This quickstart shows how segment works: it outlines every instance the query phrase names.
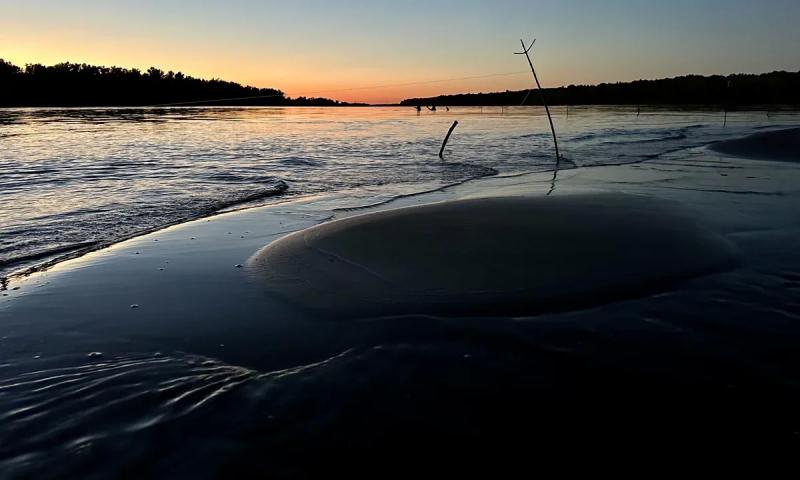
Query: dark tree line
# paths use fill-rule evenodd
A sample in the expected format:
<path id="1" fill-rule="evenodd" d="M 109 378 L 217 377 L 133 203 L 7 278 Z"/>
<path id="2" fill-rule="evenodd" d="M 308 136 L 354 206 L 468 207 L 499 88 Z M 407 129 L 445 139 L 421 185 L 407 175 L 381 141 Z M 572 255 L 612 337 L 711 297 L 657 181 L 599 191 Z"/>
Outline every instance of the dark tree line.
<path id="1" fill-rule="evenodd" d="M 777 71 L 763 74 L 744 74 L 704 76 L 692 75 L 666 79 L 601 84 L 592 86 L 582 85 L 545 89 L 544 93 L 548 104 L 555 105 L 718 105 L 729 107 L 763 105 L 800 105 L 800 72 Z M 458 106 L 521 105 L 524 99 L 526 105 L 540 105 L 540 97 L 534 93 L 526 97 L 528 90 L 487 93 L 449 95 L 424 98 L 415 98 L 403 100 L 400 105 L 443 105 Z"/>
<path id="2" fill-rule="evenodd" d="M 60 106 L 143 106 L 195 102 L 190 105 L 293 106 L 328 106 L 351 105 L 326 98 L 286 97 L 282 91 L 270 88 L 256 88 L 218 79 L 204 80 L 171 71 L 165 72 L 152 66 L 144 72 L 134 68 L 107 67 L 73 63 L 61 63 L 51 66 L 29 64 L 22 68 L 0 59 L 0 107 Z"/>

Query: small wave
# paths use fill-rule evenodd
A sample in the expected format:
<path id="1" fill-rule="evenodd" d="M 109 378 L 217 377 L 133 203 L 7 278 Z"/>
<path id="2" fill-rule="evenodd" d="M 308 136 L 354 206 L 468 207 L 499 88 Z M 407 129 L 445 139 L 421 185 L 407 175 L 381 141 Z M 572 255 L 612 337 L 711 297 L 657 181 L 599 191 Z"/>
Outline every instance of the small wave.
<path id="1" fill-rule="evenodd" d="M 529 138 L 545 138 L 550 136 L 549 134 L 545 133 L 531 133 L 527 134 L 520 135 L 516 138 L 524 139 Z"/>
<path id="2" fill-rule="evenodd" d="M 4 133 L 0 133 L 0 139 L 7 138 L 25 135 L 22 133 L 12 133 L 8 134 Z M 0 126 L 1 125 L 4 123 L 0 122 Z"/>
<path id="3" fill-rule="evenodd" d="M 559 169 L 572 169 L 577 168 L 577 166 L 575 162 L 571 159 L 563 155 L 562 154 L 559 160 Z"/>
<path id="4" fill-rule="evenodd" d="M 47 249 L 21 256 L 4 259 L 0 259 L 0 267 L 8 267 L 16 264 L 43 259 L 49 257 L 75 251 L 82 250 L 96 246 L 100 242 L 96 241 L 89 241 L 79 243 L 60 246 Z"/>
<path id="5" fill-rule="evenodd" d="M 264 372 L 207 357 L 177 352 L 170 354 L 138 354 L 105 358 L 100 353 L 90 358 L 71 355 L 58 358 L 37 360 L 37 369 L 0 380 L 0 471 L 15 478 L 49 478 L 77 478 L 91 471 L 93 478 L 117 477 L 132 462 L 151 457 L 170 441 L 161 436 L 168 432 L 182 436 L 203 435 L 207 438 L 230 439 L 231 432 L 248 430 L 254 420 L 268 426 L 272 417 L 263 412 L 277 415 L 288 408 L 274 392 L 275 388 L 293 389 L 295 385 L 351 360 L 351 350 L 346 350 L 338 354 L 312 362 Z M 117 452 L 100 463 L 91 455 L 81 455 L 96 448 Z"/>
<path id="6" fill-rule="evenodd" d="M 2 469 L 25 470 L 35 463 L 51 463 L 50 455 L 68 457 L 74 454 L 77 446 L 123 435 L 132 434 L 187 415 L 222 395 L 255 378 L 259 373 L 243 367 L 224 364 L 204 357 L 185 356 L 160 356 L 137 356 L 123 357 L 76 365 L 65 367 L 47 368 L 23 374 L 0 381 L 0 402 L 4 406 L 0 418 L 0 456 Z"/>
<path id="7" fill-rule="evenodd" d="M 578 135 L 573 137 L 569 140 L 578 142 L 579 141 L 583 141 L 592 140 L 602 135 L 601 133 L 586 133 L 588 134 Z"/>
<path id="8" fill-rule="evenodd" d="M 249 194 L 230 200 L 218 202 L 211 207 L 211 212 L 213 212 L 230 209 L 232 207 L 250 203 L 280 195 L 286 192 L 289 188 L 288 184 L 282 180 L 279 180 L 276 185 L 267 189 Z"/>
<path id="9" fill-rule="evenodd" d="M 647 143 L 674 140 L 678 140 L 687 138 L 687 133 L 696 129 L 704 128 L 706 125 L 698 124 L 693 125 L 683 126 L 677 128 L 632 128 L 628 129 L 616 128 L 611 128 L 597 131 L 587 132 L 568 139 L 573 142 L 579 142 L 618 137 L 628 138 L 640 136 L 651 137 L 655 137 L 641 140 L 632 140 L 628 141 L 613 140 L 603 141 L 604 144 L 624 144 Z"/>
<path id="10" fill-rule="evenodd" d="M 133 225 L 127 230 L 114 230 L 118 235 L 106 239 L 83 242 L 49 248 L 39 251 L 0 260 L 0 269 L 8 269 L 26 264 L 30 265 L 14 271 L 0 272 L 0 278 L 7 282 L 8 278 L 29 275 L 35 272 L 45 270 L 56 264 L 108 246 L 112 244 L 149 233 L 173 225 L 199 219 L 223 211 L 235 210 L 239 207 L 284 194 L 289 188 L 288 184 L 282 180 L 278 180 L 275 184 L 265 189 L 233 197 L 228 199 L 212 201 L 200 205 L 190 203 L 185 206 L 189 212 L 175 218 L 164 217 L 164 221 L 143 228 Z M 148 217 L 149 213 L 128 212 L 129 218 Z"/>
<path id="11" fill-rule="evenodd" d="M 449 188 L 463 184 L 484 177 L 497 175 L 498 171 L 489 167 L 481 167 L 483 175 L 474 176 L 440 186 L 432 189 L 405 194 L 400 194 L 389 198 L 385 200 L 369 204 L 350 207 L 339 207 L 332 210 L 334 213 L 341 212 L 349 212 L 369 209 L 379 207 L 401 199 L 432 193 L 443 191 Z M 465 164 L 452 164 L 451 165 L 462 166 Z"/>
<path id="12" fill-rule="evenodd" d="M 319 167 L 325 164 L 325 160 L 309 157 L 303 157 L 291 156 L 279 160 L 280 163 L 287 166 L 304 166 Z"/>
<path id="13" fill-rule="evenodd" d="M 233 173 L 212 173 L 214 174 L 209 174 L 206 178 L 215 182 L 237 183 L 251 180 L 247 177 Z"/>
<path id="14" fill-rule="evenodd" d="M 44 174 L 55 173 L 60 173 L 61 170 L 54 168 L 46 168 L 48 167 L 27 169 L 16 167 L 18 168 L 14 168 L 13 172 L 15 176 L 23 176 L 28 175 L 35 176 Z"/>
<path id="15" fill-rule="evenodd" d="M 666 186 L 662 185 L 661 188 L 664 188 L 676 190 L 680 190 L 704 192 L 721 193 L 727 194 L 742 195 L 776 196 L 785 196 L 787 193 L 780 191 L 766 191 L 744 190 L 719 189 L 709 188 L 692 188 L 688 187 Z"/>
<path id="16" fill-rule="evenodd" d="M 624 136 L 628 136 L 652 133 L 652 131 L 637 129 L 628 130 L 615 128 L 602 129 L 604 130 L 587 132 L 570 138 L 569 140 L 577 142 L 593 140 L 597 138 Z"/>
<path id="17" fill-rule="evenodd" d="M 468 180 L 495 175 L 499 172 L 493 168 L 481 165 L 466 163 L 452 162 L 447 162 L 442 165 L 442 177 L 445 182 L 450 183 L 460 181 L 465 179 Z"/>
<path id="18" fill-rule="evenodd" d="M 688 137 L 684 134 L 679 134 L 663 137 L 637 140 L 625 141 L 612 141 L 602 142 L 603 145 L 617 145 L 621 146 L 633 144 L 643 144 L 664 142 L 682 140 Z"/>

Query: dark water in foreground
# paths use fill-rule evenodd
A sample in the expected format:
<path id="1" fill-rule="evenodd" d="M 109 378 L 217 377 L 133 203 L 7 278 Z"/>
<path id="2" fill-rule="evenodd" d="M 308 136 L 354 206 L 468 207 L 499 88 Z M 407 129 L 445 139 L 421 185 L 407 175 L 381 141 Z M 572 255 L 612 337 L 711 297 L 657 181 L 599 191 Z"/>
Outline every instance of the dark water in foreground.
<path id="1" fill-rule="evenodd" d="M 631 142 L 620 125 L 636 118 L 628 113 L 585 113 L 608 127 L 596 127 L 604 134 L 572 131 L 568 154 L 576 165 L 594 158 L 641 161 L 629 166 L 572 169 L 560 176 L 556 197 L 590 189 L 653 196 L 681 203 L 735 246 L 738 263 L 726 271 L 694 278 L 647 294 L 600 298 L 560 313 L 521 317 L 437 317 L 417 314 L 391 318 L 339 319 L 308 315 L 275 300 L 240 267 L 256 250 L 283 234 L 327 219 L 331 207 L 374 202 L 399 184 L 353 187 L 349 196 L 315 207 L 313 203 L 239 212 L 172 228 L 127 242 L 13 283 L 0 299 L 0 478 L 181 478 L 458 477 L 493 478 L 534 474 L 545 468 L 620 468 L 644 460 L 650 471 L 700 461 L 721 470 L 739 460 L 769 457 L 794 460 L 800 447 L 800 257 L 796 249 L 800 241 L 800 165 L 721 157 L 698 149 L 669 151 L 681 144 L 750 132 L 765 126 L 755 115 L 725 131 L 709 123 L 686 122 L 666 113 L 659 117 L 661 140 L 651 141 L 640 131 Z M 490 156 L 470 155 L 501 172 L 502 148 Z M 550 175 L 525 185 L 525 193 L 545 194 Z M 493 120 L 528 124 L 534 116 L 497 116 Z M 517 158 L 529 169 L 538 157 Z M 544 133 L 529 141 L 547 145 Z M 461 187 L 498 181 L 490 177 Z M 489 148 L 475 140 L 470 151 Z M 591 237 L 575 243 L 591 249 Z M 568 251 L 557 260 L 570 263 Z"/>
<path id="2" fill-rule="evenodd" d="M 0 109 L 0 264 L 0 276 L 71 251 L 92 248 L 151 229 L 230 208 L 267 203 L 322 192 L 343 192 L 350 205 L 373 203 L 482 176 L 552 169 L 551 139 L 542 109 L 522 106 L 502 113 L 498 109 L 454 108 L 449 112 L 416 114 L 410 108 L 205 108 L 137 109 Z M 694 146 L 760 128 L 798 123 L 796 114 L 730 113 L 725 129 L 720 112 L 664 110 L 637 115 L 629 108 L 572 108 L 568 117 L 565 111 L 557 111 L 556 126 L 561 137 L 562 153 L 576 166 L 638 162 L 672 150 Z M 436 156 L 447 128 L 455 119 L 459 120 L 444 164 Z"/>

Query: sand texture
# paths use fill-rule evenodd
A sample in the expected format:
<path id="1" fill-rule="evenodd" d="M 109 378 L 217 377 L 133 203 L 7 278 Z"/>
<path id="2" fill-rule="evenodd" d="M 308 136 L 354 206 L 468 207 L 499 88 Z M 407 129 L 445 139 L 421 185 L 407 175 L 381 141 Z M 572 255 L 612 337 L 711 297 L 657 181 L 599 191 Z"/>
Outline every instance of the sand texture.
<path id="1" fill-rule="evenodd" d="M 781 130 L 757 133 L 746 137 L 719 142 L 711 146 L 712 150 L 724 154 L 752 158 L 783 161 L 800 161 L 800 127 Z"/>
<path id="2" fill-rule="evenodd" d="M 304 306 L 336 315 L 388 315 L 412 313 L 463 314 L 529 313 L 576 308 L 657 290 L 672 282 L 730 266 L 735 256 L 725 239 L 702 227 L 675 204 L 641 196 L 608 193 L 541 197 L 505 197 L 463 200 L 371 213 L 319 225 L 288 236 L 266 247 L 252 259 L 251 265 L 268 290 Z"/>

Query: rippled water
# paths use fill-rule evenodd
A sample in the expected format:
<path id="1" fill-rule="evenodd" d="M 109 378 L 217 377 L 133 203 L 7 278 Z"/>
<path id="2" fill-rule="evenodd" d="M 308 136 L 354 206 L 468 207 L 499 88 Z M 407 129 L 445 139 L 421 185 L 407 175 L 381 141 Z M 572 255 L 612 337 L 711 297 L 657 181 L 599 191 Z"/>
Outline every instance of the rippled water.
<path id="1" fill-rule="evenodd" d="M 92 248 L 158 227 L 242 205 L 264 204 L 284 198 L 333 191 L 343 192 L 353 205 L 366 204 L 483 176 L 551 169 L 553 162 L 551 138 L 542 109 L 534 107 L 508 108 L 453 108 L 448 112 L 416 114 L 411 108 L 205 108 L 143 109 L 3 109 L 0 117 L 0 276 L 77 249 Z M 669 151 L 694 146 L 766 126 L 797 123 L 794 114 L 767 115 L 763 112 L 729 114 L 725 128 L 720 112 L 659 110 L 638 115 L 630 108 L 586 108 L 556 109 L 556 125 L 567 164 L 580 166 L 638 162 Z M 436 157 L 443 137 L 453 119 L 460 122 L 451 139 L 444 163 Z"/>
<path id="2" fill-rule="evenodd" d="M 800 360 L 800 274 L 797 164 L 719 157 L 691 147 L 760 130 L 800 125 L 800 115 L 757 112 L 729 114 L 726 127 L 716 112 L 658 111 L 637 115 L 632 109 L 584 108 L 556 112 L 565 167 L 642 162 L 636 166 L 578 170 L 562 177 L 559 188 L 598 188 L 679 200 L 733 244 L 741 261 L 731 270 L 694 279 L 652 295 L 604 299 L 594 307 L 520 318 L 407 316 L 343 321 L 307 315 L 273 299 L 237 265 L 273 238 L 327 219 L 331 207 L 364 205 L 473 178 L 553 168 L 547 121 L 538 109 L 459 109 L 433 114 L 390 108 L 324 109 L 3 110 L 0 131 L 0 254 L 5 272 L 31 264 L 40 253 L 87 242 L 107 242 L 151 228 L 227 208 L 325 192 L 340 194 L 323 205 L 223 216 L 135 239 L 85 262 L 80 260 L 16 282 L 22 289 L 3 292 L 0 308 L 0 478 L 315 478 L 329 476 L 414 477 L 433 468 L 447 476 L 495 478 L 500 470 L 527 471 L 565 455 L 561 468 L 598 451 L 613 460 L 654 455 L 674 463 L 687 452 L 766 448 L 795 454 L 800 436 Z M 454 119 L 459 121 L 444 165 L 436 157 L 443 134 Z"/>

